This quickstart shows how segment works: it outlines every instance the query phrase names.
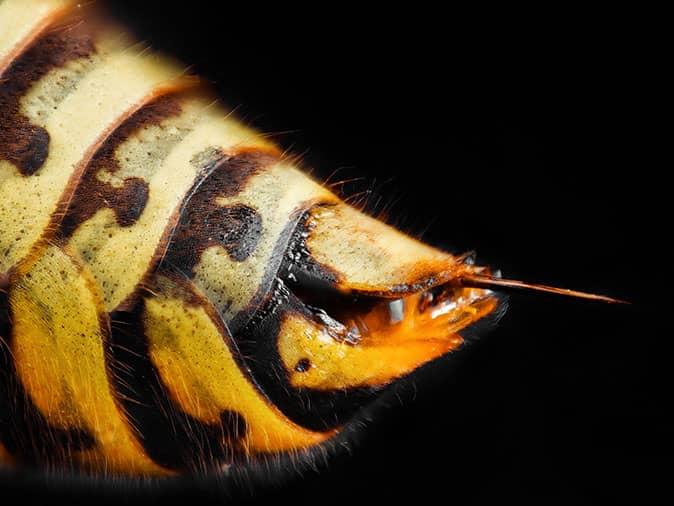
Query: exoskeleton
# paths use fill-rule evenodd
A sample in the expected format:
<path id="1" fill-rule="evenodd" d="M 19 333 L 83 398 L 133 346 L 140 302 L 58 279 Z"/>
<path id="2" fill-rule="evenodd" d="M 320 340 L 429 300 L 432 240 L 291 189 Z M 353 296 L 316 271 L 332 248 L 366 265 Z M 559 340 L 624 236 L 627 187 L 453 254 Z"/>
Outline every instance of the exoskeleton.
<path id="1" fill-rule="evenodd" d="M 1 0 L 0 9 L 0 457 L 3 466 L 34 466 L 49 471 L 144 477 L 215 473 L 281 456 L 300 459 L 320 452 L 348 427 L 355 414 L 396 381 L 429 362 L 461 347 L 467 327 L 500 313 L 501 301 L 492 288 L 526 286 L 494 276 L 489 268 L 474 265 L 470 256 L 454 256 L 426 245 L 357 210 L 305 174 L 271 142 L 238 122 L 230 112 L 215 103 L 209 91 L 175 62 L 142 49 L 85 8 L 65 0 Z"/>

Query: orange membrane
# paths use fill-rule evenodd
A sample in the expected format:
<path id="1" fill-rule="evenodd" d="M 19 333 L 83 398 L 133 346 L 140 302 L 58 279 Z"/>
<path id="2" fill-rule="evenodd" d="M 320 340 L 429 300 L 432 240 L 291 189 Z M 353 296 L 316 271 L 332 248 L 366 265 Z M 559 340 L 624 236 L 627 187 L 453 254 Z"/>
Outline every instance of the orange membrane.
<path id="1" fill-rule="evenodd" d="M 279 353 L 290 375 L 290 382 L 294 387 L 331 391 L 352 387 L 374 386 L 381 387 L 405 376 L 420 366 L 461 347 L 464 341 L 461 332 L 468 326 L 493 312 L 498 307 L 498 300 L 492 291 L 485 289 L 445 285 L 428 291 L 396 299 L 358 297 L 319 305 L 320 309 L 305 303 L 306 307 L 311 310 L 313 318 L 307 319 L 306 314 L 290 313 L 283 320 L 279 340 Z"/>
<path id="2" fill-rule="evenodd" d="M 355 307 L 345 310 L 343 314 L 334 314 L 339 322 L 320 310 L 317 315 L 332 337 L 339 341 L 366 346 L 404 344 L 410 341 L 442 341 L 447 344 L 450 340 L 453 349 L 463 344 L 463 339 L 458 332 L 497 309 L 498 302 L 491 290 L 468 287 L 445 286 L 397 299 L 383 300 L 375 303 L 365 312 L 356 312 Z"/>

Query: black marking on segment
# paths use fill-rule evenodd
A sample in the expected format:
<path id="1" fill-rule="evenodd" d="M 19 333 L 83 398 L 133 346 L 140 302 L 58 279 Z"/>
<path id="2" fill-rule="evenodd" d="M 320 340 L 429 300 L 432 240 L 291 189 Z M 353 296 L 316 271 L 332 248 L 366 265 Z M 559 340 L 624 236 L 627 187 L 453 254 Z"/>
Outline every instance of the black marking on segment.
<path id="1" fill-rule="evenodd" d="M 310 370 L 312 366 L 311 361 L 307 358 L 302 358 L 296 363 L 295 368 L 294 368 L 296 372 L 304 373 Z"/>
<path id="2" fill-rule="evenodd" d="M 224 465 L 232 464 L 243 458 L 244 452 L 240 444 L 240 438 L 246 434 L 246 420 L 237 412 L 223 411 L 219 424 L 207 424 L 185 413 L 171 397 L 150 357 L 142 321 L 144 303 L 142 299 L 131 311 L 119 311 L 111 314 L 112 329 L 111 346 L 112 354 L 111 367 L 114 372 L 112 385 L 122 407 L 132 422 L 139 440 L 151 458 L 158 464 L 164 467 L 185 472 L 200 473 L 219 469 Z"/>
<path id="3" fill-rule="evenodd" d="M 78 28 L 65 30 L 63 29 L 42 38 L 31 48 L 17 59 L 0 77 L 0 160 L 4 159 L 14 164 L 23 176 L 32 176 L 42 167 L 48 155 L 50 139 L 48 132 L 42 127 L 31 123 L 29 119 L 21 113 L 20 102 L 33 85 L 53 69 L 65 66 L 68 62 L 89 56 L 95 52 L 91 37 Z"/>
<path id="4" fill-rule="evenodd" d="M 18 376 L 15 364 L 11 353 L 12 329 L 7 293 L 0 290 L 0 440 L 8 451 L 22 464 L 34 467 L 56 467 L 63 468 L 76 466 L 71 456 L 74 452 L 94 449 L 96 440 L 87 430 L 79 428 L 63 429 L 52 426 L 31 400 Z"/>
<path id="5" fill-rule="evenodd" d="M 20 136 L 17 136 L 15 142 L 8 145 L 7 150 L 13 150 L 6 158 L 15 163 L 18 167 L 22 175 L 32 175 L 44 164 L 49 152 L 50 137 L 48 132 L 44 128 L 37 126 L 32 126 L 23 130 Z"/>
<path id="6" fill-rule="evenodd" d="M 194 188 L 187 194 L 191 196 L 183 204 L 175 231 L 164 258 L 166 264 L 176 266 L 191 278 L 195 275 L 193 269 L 199 262 L 202 254 L 209 246 L 218 245 L 224 247 L 232 259 L 240 262 L 246 260 L 254 251 L 262 234 L 262 219 L 257 210 L 245 205 L 220 206 L 217 199 L 235 196 L 244 190 L 249 179 L 278 161 L 278 157 L 264 151 L 246 151 L 230 156 L 223 156 L 205 179 L 196 181 Z"/>
<path id="7" fill-rule="evenodd" d="M 193 268 L 198 262 L 204 250 L 213 245 L 221 245 L 233 260 L 240 262 L 246 260 L 255 249 L 262 234 L 262 218 L 256 210 L 248 206 L 238 204 L 230 206 L 221 207 L 216 205 L 209 209 L 199 208 L 202 213 L 197 213 L 192 209 L 181 216 L 178 230 L 168 251 L 166 259 L 170 264 L 179 266 L 187 272 L 193 274 Z"/>
<path id="8" fill-rule="evenodd" d="M 73 196 L 69 200 L 67 209 L 61 221 L 61 235 L 65 238 L 69 238 L 81 224 L 93 217 L 100 209 L 109 208 L 113 210 L 118 224 L 122 227 L 129 227 L 137 222 L 145 208 L 149 197 L 149 183 L 140 177 L 127 177 L 119 188 L 98 178 L 100 173 L 112 175 L 120 171 L 121 165 L 117 157 L 117 151 L 122 144 L 140 133 L 143 129 L 160 124 L 165 120 L 179 115 L 182 111 L 179 98 L 172 94 L 159 98 L 143 106 L 120 125 L 105 141 L 86 166 L 80 180 L 77 181 Z"/>

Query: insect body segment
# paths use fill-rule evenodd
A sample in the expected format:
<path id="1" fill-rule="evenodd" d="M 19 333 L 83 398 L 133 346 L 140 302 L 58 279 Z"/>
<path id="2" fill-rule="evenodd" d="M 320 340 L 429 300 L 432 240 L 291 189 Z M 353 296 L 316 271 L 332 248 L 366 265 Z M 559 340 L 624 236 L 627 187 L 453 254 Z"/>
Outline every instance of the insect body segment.
<path id="1" fill-rule="evenodd" d="M 113 26 L 67 0 L 0 0 L 0 463 L 63 472 L 142 476 L 219 472 L 280 456 L 306 456 L 328 444 L 367 403 L 388 386 L 428 362 L 462 346 L 464 328 L 498 311 L 499 301 L 489 288 L 495 281 L 489 270 L 421 243 L 349 206 L 303 173 L 272 144 L 235 120 L 194 78 L 185 76 L 181 67 L 132 43 Z"/>

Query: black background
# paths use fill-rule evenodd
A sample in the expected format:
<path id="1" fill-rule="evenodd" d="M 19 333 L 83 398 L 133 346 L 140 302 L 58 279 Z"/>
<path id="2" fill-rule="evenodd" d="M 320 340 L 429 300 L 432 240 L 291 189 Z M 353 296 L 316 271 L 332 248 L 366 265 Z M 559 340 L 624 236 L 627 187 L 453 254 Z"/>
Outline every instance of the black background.
<path id="1" fill-rule="evenodd" d="M 670 415 L 672 338 L 668 288 L 671 256 L 664 245 L 671 228 L 666 222 L 670 191 L 663 175 L 672 162 L 659 156 L 665 143 L 663 85 L 665 61 L 656 57 L 664 36 L 629 12 L 518 12 L 469 14 L 431 10 L 420 5 L 369 12 L 361 7 L 317 5 L 292 12 L 285 4 L 271 12 L 260 4 L 241 14 L 224 3 L 195 0 L 175 7 L 159 1 L 108 1 L 120 18 L 154 47 L 176 55 L 216 85 L 225 103 L 238 107 L 236 114 L 299 155 L 317 178 L 337 181 L 361 176 L 365 179 L 343 185 L 345 196 L 366 192 L 370 212 L 385 212 L 390 222 L 433 244 L 455 251 L 477 250 L 479 260 L 502 268 L 506 276 L 609 294 L 633 301 L 632 306 L 613 306 L 532 294 L 511 295 L 510 309 L 500 326 L 465 353 L 460 363 L 436 367 L 416 380 L 416 395 L 404 395 L 380 415 L 353 454 L 246 500 L 263 504 L 357 504 L 361 502 L 491 504 L 514 500 L 521 504 L 657 504 L 671 501 L 674 420 Z M 207 494 L 187 492 L 170 495 L 193 504 L 209 503 Z"/>

